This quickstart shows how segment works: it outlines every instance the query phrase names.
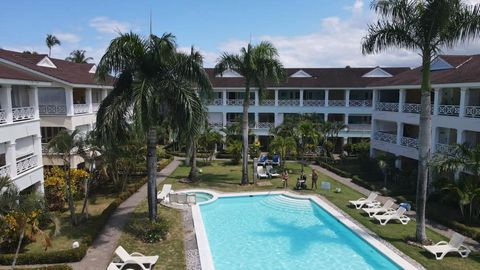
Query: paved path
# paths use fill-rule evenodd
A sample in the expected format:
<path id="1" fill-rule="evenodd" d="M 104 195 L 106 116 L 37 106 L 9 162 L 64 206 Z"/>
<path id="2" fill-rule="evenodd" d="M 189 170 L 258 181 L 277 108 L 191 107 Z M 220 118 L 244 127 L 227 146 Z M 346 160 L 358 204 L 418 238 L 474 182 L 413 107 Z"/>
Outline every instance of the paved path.
<path id="1" fill-rule="evenodd" d="M 118 244 L 123 228 L 127 222 L 130 215 L 143 200 L 145 200 L 147 192 L 147 183 L 135 193 L 121 204 L 112 215 L 102 231 L 87 252 L 86 256 L 80 262 L 71 264 L 74 270 L 87 270 L 106 269 L 111 260 L 112 255 Z M 180 162 L 177 158 L 157 174 L 157 185 L 163 181 L 177 168 Z"/>
<path id="2" fill-rule="evenodd" d="M 353 189 L 361 193 L 367 197 L 371 191 L 352 182 L 352 179 L 342 177 L 328 170 L 317 165 L 310 165 L 311 167 L 316 169 L 320 172 Z M 454 231 L 440 224 L 427 220 L 427 227 L 448 238 L 450 238 Z M 480 243 L 470 238 L 465 239 L 465 243 L 471 247 L 476 250 L 480 250 Z M 393 199 L 386 196 L 379 195 L 376 199 L 384 204 L 388 199 Z M 415 211 L 409 211 L 407 215 L 415 217 Z"/>

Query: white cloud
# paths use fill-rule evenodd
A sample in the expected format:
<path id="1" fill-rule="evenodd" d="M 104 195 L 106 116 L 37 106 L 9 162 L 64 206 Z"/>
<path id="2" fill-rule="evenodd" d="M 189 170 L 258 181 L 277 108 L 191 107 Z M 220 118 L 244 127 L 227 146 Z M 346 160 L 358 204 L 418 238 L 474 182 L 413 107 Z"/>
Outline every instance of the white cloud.
<path id="1" fill-rule="evenodd" d="M 73 43 L 77 43 L 82 39 L 77 35 L 72 33 L 60 32 L 56 32 L 58 33 L 53 33 L 62 43 L 64 42 Z"/>
<path id="2" fill-rule="evenodd" d="M 114 34 L 118 32 L 122 32 L 123 33 L 128 31 L 132 28 L 130 24 L 126 22 L 122 22 L 108 18 L 109 17 L 97 17 L 90 20 L 89 25 L 95 29 L 99 32 L 105 33 Z"/>

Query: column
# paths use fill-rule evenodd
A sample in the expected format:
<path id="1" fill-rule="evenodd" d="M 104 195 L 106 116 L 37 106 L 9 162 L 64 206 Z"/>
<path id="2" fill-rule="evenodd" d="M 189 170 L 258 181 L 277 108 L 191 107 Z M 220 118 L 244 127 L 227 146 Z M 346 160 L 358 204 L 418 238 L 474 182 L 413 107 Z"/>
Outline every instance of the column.
<path id="1" fill-rule="evenodd" d="M 228 91 L 224 90 L 222 92 L 222 101 L 223 99 L 222 103 L 224 107 L 225 106 L 227 105 L 227 92 Z"/>
<path id="2" fill-rule="evenodd" d="M 459 117 L 465 117 L 465 112 L 467 104 L 468 98 L 468 90 L 466 87 L 462 87 L 461 90 L 460 94 Z"/>
<path id="3" fill-rule="evenodd" d="M 464 140 L 463 138 L 464 132 L 464 130 L 462 129 L 457 129 L 457 134 L 456 143 L 458 144 L 462 144 Z"/>
<path id="4" fill-rule="evenodd" d="M 348 126 L 349 122 L 349 114 L 345 114 L 344 117 L 344 124 Z"/>
<path id="5" fill-rule="evenodd" d="M 440 90 L 439 88 L 435 88 L 434 91 L 434 98 L 433 115 L 438 115 L 440 103 Z"/>
<path id="6" fill-rule="evenodd" d="M 401 158 L 400 156 L 396 156 L 395 162 L 395 166 L 397 169 L 401 169 Z"/>
<path id="7" fill-rule="evenodd" d="M 324 113 L 324 122 L 328 122 L 328 114 L 326 113 Z"/>
<path id="8" fill-rule="evenodd" d="M 86 88 L 85 93 L 86 99 L 86 103 L 88 107 L 88 113 L 92 113 L 93 112 L 92 101 L 92 89 L 90 88 Z"/>
<path id="9" fill-rule="evenodd" d="M 345 106 L 347 107 L 351 106 L 349 105 L 350 97 L 350 89 L 346 89 L 348 90 L 345 90 Z"/>
<path id="10" fill-rule="evenodd" d="M 372 92 L 372 106 L 375 110 L 377 100 L 378 92 L 378 90 L 374 89 Z"/>
<path id="11" fill-rule="evenodd" d="M 329 90 L 325 90 L 325 107 L 328 107 L 329 106 L 328 102 L 329 104 Z"/>
<path id="12" fill-rule="evenodd" d="M 434 154 L 436 153 L 436 148 L 438 133 L 438 128 L 436 126 L 432 126 L 432 134 L 431 149 L 431 153 Z"/>
<path id="13" fill-rule="evenodd" d="M 370 157 L 373 158 L 375 157 L 375 151 L 373 147 L 373 141 L 374 135 L 376 131 L 376 121 L 372 119 L 372 122 L 371 127 L 372 125 L 371 131 L 371 135 L 370 139 L 371 137 L 370 148 Z"/>
<path id="14" fill-rule="evenodd" d="M 302 88 L 300 91 L 300 106 L 303 107 L 304 94 L 304 90 Z"/>
<path id="15" fill-rule="evenodd" d="M 74 115 L 73 96 L 73 88 L 68 87 L 66 88 L 65 88 L 66 106 L 66 110 L 67 116 L 72 116 Z"/>
<path id="16" fill-rule="evenodd" d="M 106 98 L 108 94 L 107 89 L 101 89 L 101 99 L 102 101 Z"/>
<path id="17" fill-rule="evenodd" d="M 37 157 L 37 166 L 41 166 L 42 164 L 42 148 L 41 135 L 35 135 L 33 139 L 34 139 L 34 152 Z"/>
<path id="18" fill-rule="evenodd" d="M 227 125 L 227 116 L 226 118 L 227 113 L 226 112 L 222 112 L 222 123 L 223 127 L 226 127 Z"/>
<path id="19" fill-rule="evenodd" d="M 11 85 L 5 85 L 1 88 L 4 90 L 0 90 L 0 103 L 3 110 L 4 108 L 6 115 L 6 123 L 11 123 L 13 122 L 12 105 L 11 93 L 12 89 Z"/>
<path id="20" fill-rule="evenodd" d="M 31 88 L 29 92 L 29 98 L 30 106 L 34 108 L 34 119 L 38 119 L 39 117 L 39 111 L 38 92 L 38 87 L 35 86 Z"/>
<path id="21" fill-rule="evenodd" d="M 403 112 L 403 107 L 405 103 L 406 97 L 406 90 L 404 89 L 400 89 L 399 92 L 399 107 L 398 111 L 401 112 Z"/>
<path id="22" fill-rule="evenodd" d="M 279 97 L 278 93 L 278 89 L 275 89 L 275 106 L 278 106 L 278 95 Z"/>
<path id="23" fill-rule="evenodd" d="M 401 139 L 403 136 L 403 127 L 404 127 L 403 123 L 399 122 L 397 122 L 397 140 L 396 144 L 399 145 L 401 145 Z"/>
<path id="24" fill-rule="evenodd" d="M 258 90 L 254 92 L 255 94 L 255 106 L 259 106 L 260 105 L 259 100 L 259 91 Z"/>
<path id="25" fill-rule="evenodd" d="M 274 122 L 275 120 L 275 126 L 278 126 L 282 124 L 283 120 L 283 113 L 275 113 L 275 117 Z"/>
<path id="26" fill-rule="evenodd" d="M 16 146 L 15 141 L 11 141 L 6 143 L 6 156 L 5 154 L 6 161 L 6 165 L 7 163 L 10 167 L 10 178 L 13 179 L 17 176 L 16 156 Z"/>
<path id="27" fill-rule="evenodd" d="M 259 115 L 256 111 L 254 114 L 254 119 L 255 123 L 254 127 L 257 128 L 258 128 L 259 119 Z"/>

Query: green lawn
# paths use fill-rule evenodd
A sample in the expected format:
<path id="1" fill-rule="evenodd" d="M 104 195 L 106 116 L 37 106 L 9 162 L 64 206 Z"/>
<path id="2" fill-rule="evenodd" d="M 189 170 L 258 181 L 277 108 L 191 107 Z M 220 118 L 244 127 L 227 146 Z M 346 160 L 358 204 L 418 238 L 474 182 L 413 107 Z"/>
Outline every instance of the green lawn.
<path id="1" fill-rule="evenodd" d="M 320 174 L 319 181 L 327 179 L 332 182 L 333 188 L 340 187 L 343 191 L 339 193 L 327 192 L 319 190 L 315 191 L 308 190 L 302 192 L 310 194 L 315 192 L 323 196 L 371 230 L 423 265 L 428 269 L 437 269 L 441 270 L 454 269 L 460 269 L 469 270 L 480 269 L 480 253 L 472 254 L 466 259 L 462 259 L 455 255 L 447 257 L 440 261 L 436 261 L 433 257 L 426 253 L 421 249 L 406 244 L 404 240 L 407 236 L 413 236 L 415 232 L 415 223 L 411 222 L 406 226 L 394 223 L 382 226 L 372 221 L 366 216 L 362 215 L 361 212 L 348 206 L 348 200 L 355 199 L 363 196 L 363 195 L 340 183 L 324 175 Z M 192 184 L 179 183 L 178 181 L 185 178 L 188 175 L 189 167 L 181 166 L 163 183 L 173 183 L 173 189 L 198 188 L 208 188 L 226 192 L 239 191 L 248 191 L 277 190 L 282 189 L 282 184 L 279 178 L 271 180 L 273 186 L 267 187 L 260 187 L 252 185 L 246 186 L 239 185 L 241 173 L 240 165 L 230 165 L 226 162 L 221 161 L 217 161 L 208 166 L 201 166 L 202 171 L 199 182 Z M 300 164 L 296 163 L 287 163 L 286 166 L 291 171 L 290 175 L 289 188 L 293 188 L 301 168 Z M 436 241 L 447 240 L 431 230 L 427 230 L 428 237 Z M 311 172 L 310 168 L 304 168 L 308 176 Z M 173 268 L 168 267 L 164 269 L 177 269 Z"/>

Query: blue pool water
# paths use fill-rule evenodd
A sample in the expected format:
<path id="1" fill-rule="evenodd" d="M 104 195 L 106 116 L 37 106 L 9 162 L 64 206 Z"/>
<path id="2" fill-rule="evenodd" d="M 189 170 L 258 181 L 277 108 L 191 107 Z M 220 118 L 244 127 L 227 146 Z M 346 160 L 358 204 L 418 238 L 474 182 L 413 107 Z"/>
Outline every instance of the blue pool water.
<path id="1" fill-rule="evenodd" d="M 315 203 L 309 200 L 296 199 L 281 195 L 267 195 L 269 196 L 239 197 L 225 197 L 199 207 L 200 208 L 215 267 L 218 270 L 259 269 L 293 269 L 297 270 L 310 269 L 318 270 L 323 269 L 402 269 L 366 242 Z"/>

